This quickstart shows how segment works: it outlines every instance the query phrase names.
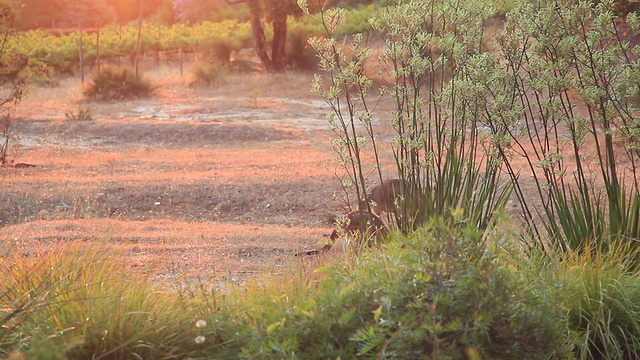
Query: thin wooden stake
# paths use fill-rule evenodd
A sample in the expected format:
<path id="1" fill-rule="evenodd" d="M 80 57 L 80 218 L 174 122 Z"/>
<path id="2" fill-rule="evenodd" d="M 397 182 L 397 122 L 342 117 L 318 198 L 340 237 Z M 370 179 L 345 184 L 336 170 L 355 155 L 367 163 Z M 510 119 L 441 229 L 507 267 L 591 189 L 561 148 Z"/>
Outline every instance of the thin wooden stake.
<path id="1" fill-rule="evenodd" d="M 84 83 L 84 65 L 83 44 L 83 31 L 82 20 L 80 23 L 80 27 L 79 48 L 79 63 L 81 79 L 81 83 Z"/>

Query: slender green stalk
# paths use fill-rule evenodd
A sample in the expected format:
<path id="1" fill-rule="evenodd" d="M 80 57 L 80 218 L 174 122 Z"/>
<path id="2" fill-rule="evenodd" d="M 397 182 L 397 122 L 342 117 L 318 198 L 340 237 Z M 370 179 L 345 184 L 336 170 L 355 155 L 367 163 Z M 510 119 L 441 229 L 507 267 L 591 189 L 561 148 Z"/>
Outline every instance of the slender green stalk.
<path id="1" fill-rule="evenodd" d="M 482 51 L 483 25 L 492 10 L 467 1 L 397 1 L 381 10 L 378 16 L 371 21 L 374 30 L 382 37 L 385 45 L 379 57 L 378 74 L 388 74 L 392 82 L 390 90 L 381 94 L 390 96 L 395 106 L 388 120 L 395 133 L 395 138 L 390 144 L 378 143 L 372 117 L 374 107 L 368 106 L 368 92 L 372 82 L 365 74 L 363 64 L 371 52 L 360 50 L 359 37 L 345 50 L 337 46 L 336 29 L 344 13 L 339 10 L 328 10 L 320 16 L 328 35 L 324 40 L 318 39 L 311 41 L 321 60 L 321 69 L 327 73 L 328 84 L 323 84 L 317 76 L 314 88 L 330 106 L 329 124 L 338 137 L 333 143 L 339 155 L 338 160 L 351 184 L 355 183 L 355 192 L 359 204 L 370 202 L 364 185 L 369 176 L 361 154 L 371 151 L 374 160 L 371 165 L 381 183 L 385 172 L 380 163 L 381 154 L 392 154 L 402 189 L 402 200 L 396 203 L 395 226 L 405 233 L 414 231 L 431 216 L 441 215 L 451 219 L 453 212 L 461 211 L 475 217 L 470 220 L 484 227 L 491 223 L 491 216 L 506 204 L 508 189 L 500 186 L 499 167 L 482 149 L 482 140 L 478 135 L 472 114 L 467 107 L 478 108 L 478 98 L 471 99 L 461 96 L 467 75 L 465 64 Z M 357 127 L 357 119 L 363 126 Z"/>
<path id="2" fill-rule="evenodd" d="M 523 211 L 523 221 L 532 234 L 540 234 L 543 228 L 547 237 L 534 237 L 540 246 L 549 246 L 564 251 L 607 249 L 607 244 L 621 238 L 632 239 L 635 226 L 634 199 L 638 197 L 638 169 L 637 134 L 631 129 L 639 123 L 633 98 L 639 91 L 631 70 L 639 66 L 621 37 L 623 22 L 615 20 L 611 10 L 612 3 L 606 1 L 596 5 L 586 2 L 563 4 L 553 2 L 535 9 L 526 2 L 518 2 L 508 14 L 504 32 L 496 38 L 499 48 L 486 63 L 479 64 L 471 73 L 475 82 L 482 85 L 475 90 L 487 96 L 479 121 L 485 124 L 491 144 L 504 163 Z M 535 190 L 529 191 L 525 181 L 532 181 Z M 629 18 L 630 27 L 637 22 L 632 14 Z M 526 165 L 523 169 L 517 165 L 520 158 Z M 624 169 L 619 165 L 626 162 L 632 164 Z"/>

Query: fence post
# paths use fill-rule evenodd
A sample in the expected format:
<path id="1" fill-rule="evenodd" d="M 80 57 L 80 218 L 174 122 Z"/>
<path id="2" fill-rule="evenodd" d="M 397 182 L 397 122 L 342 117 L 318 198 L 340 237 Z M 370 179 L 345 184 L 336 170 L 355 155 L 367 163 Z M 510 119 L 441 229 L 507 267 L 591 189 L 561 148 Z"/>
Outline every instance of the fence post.
<path id="1" fill-rule="evenodd" d="M 135 72 L 137 78 L 139 75 L 139 67 L 141 48 L 141 42 L 142 20 L 142 2 L 140 2 L 140 13 L 138 19 L 137 43 L 137 44 L 135 60 Z"/>
<path id="2" fill-rule="evenodd" d="M 80 23 L 80 28 L 79 49 L 79 63 L 81 79 L 81 83 L 84 83 L 84 66 L 83 45 L 83 31 L 82 20 Z"/>
<path id="3" fill-rule="evenodd" d="M 98 23 L 96 37 L 97 35 L 96 42 L 96 68 L 99 72 L 100 68 L 100 26 Z"/>
<path id="4" fill-rule="evenodd" d="M 159 67 L 160 62 L 160 58 L 161 44 L 162 36 L 161 32 L 162 26 L 162 24 L 159 20 L 158 24 L 157 43 L 156 48 L 155 61 L 155 65 Z"/>
<path id="5" fill-rule="evenodd" d="M 180 75 L 182 78 L 183 74 L 183 50 L 181 46 L 179 49 L 179 63 Z"/>

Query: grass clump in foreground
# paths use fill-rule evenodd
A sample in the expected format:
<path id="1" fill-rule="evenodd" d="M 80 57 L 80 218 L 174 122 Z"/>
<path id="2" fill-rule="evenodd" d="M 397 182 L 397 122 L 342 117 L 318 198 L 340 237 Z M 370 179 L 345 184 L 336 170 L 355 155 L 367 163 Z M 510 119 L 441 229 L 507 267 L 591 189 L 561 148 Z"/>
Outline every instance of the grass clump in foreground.
<path id="1" fill-rule="evenodd" d="M 123 252 L 111 250 L 106 247 L 86 248 L 80 242 L 73 244 L 60 244 L 59 248 L 45 255 L 25 258 L 20 251 L 4 259 L 0 264 L 0 359 L 12 353 L 17 357 L 21 355 L 29 359 L 54 358 L 85 359 L 97 358 L 120 359 L 138 358 L 157 359 L 172 357 L 184 357 L 196 347 L 192 340 L 195 335 L 192 323 L 193 314 L 178 295 L 163 291 L 164 287 L 154 285 L 147 278 L 128 276 L 123 266 L 125 261 Z"/>
<path id="2" fill-rule="evenodd" d="M 134 70 L 125 67 L 119 68 L 110 66 L 106 66 L 101 68 L 92 75 L 91 81 L 83 91 L 86 96 L 100 100 L 118 100 L 136 97 L 143 97 L 150 96 L 154 89 L 151 83 L 141 75 L 137 75 Z"/>
<path id="3" fill-rule="evenodd" d="M 291 276 L 255 279 L 245 286 L 211 291 L 204 282 L 192 288 L 153 283 L 143 276 L 127 276 L 122 252 L 99 248 L 84 248 L 78 243 L 39 257 L 9 256 L 0 265 L 0 358 L 139 359 L 188 358 L 238 359 L 417 358 L 444 359 L 637 359 L 640 348 L 640 273 L 627 265 L 636 257 L 621 247 L 614 251 L 551 258 L 548 254 L 526 255 L 510 250 L 503 234 L 482 232 L 471 226 L 452 227 L 436 219 L 408 237 L 395 235 L 380 249 L 369 249 L 358 257 L 328 264 L 315 273 L 293 268 Z"/>
<path id="4" fill-rule="evenodd" d="M 542 254 L 525 259 L 520 268 L 524 281 L 539 290 L 548 303 L 552 303 L 566 315 L 566 327 L 567 341 L 570 345 L 576 358 L 581 359 L 640 359 L 640 271 L 637 266 L 638 250 L 631 245 L 618 242 L 609 249 L 586 252 L 576 252 L 568 255 L 564 254 L 559 258 Z"/>

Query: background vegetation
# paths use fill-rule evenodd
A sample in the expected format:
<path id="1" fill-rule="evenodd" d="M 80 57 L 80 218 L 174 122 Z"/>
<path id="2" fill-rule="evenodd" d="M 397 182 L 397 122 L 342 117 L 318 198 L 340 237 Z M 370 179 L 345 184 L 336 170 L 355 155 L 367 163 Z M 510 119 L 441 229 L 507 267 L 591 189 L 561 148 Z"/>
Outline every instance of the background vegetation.
<path id="1" fill-rule="evenodd" d="M 193 54 L 209 62 L 213 50 L 216 60 L 231 61 L 231 55 L 239 50 L 253 47 L 249 8 L 244 4 L 230 5 L 223 1 L 141 1 L 136 4 L 114 1 L 87 1 L 73 2 L 74 6 L 58 1 L 42 3 L 36 0 L 22 2 L 3 0 L 16 16 L 13 28 L 27 30 L 12 34 L 6 41 L 5 51 L 12 54 L 25 54 L 28 58 L 44 62 L 51 73 L 64 74 L 76 73 L 80 68 L 80 51 L 79 42 L 82 37 L 84 66 L 92 69 L 100 63 L 133 64 L 136 57 L 142 56 L 153 57 L 156 61 L 161 56 L 177 63 L 179 54 Z M 285 62 L 290 66 L 309 67 L 308 60 L 300 59 L 300 48 L 310 36 L 321 34 L 322 27 L 300 16 L 301 12 L 292 1 L 287 7 L 284 17 L 287 27 L 291 28 L 292 43 L 286 43 L 288 58 Z M 354 8 L 355 19 L 344 33 L 352 33 L 369 29 L 368 20 L 379 5 L 370 4 Z M 274 37 L 273 25 L 269 20 L 279 11 L 277 6 L 273 9 L 265 5 L 256 11 L 257 20 L 264 23 L 265 41 L 270 42 Z"/>

